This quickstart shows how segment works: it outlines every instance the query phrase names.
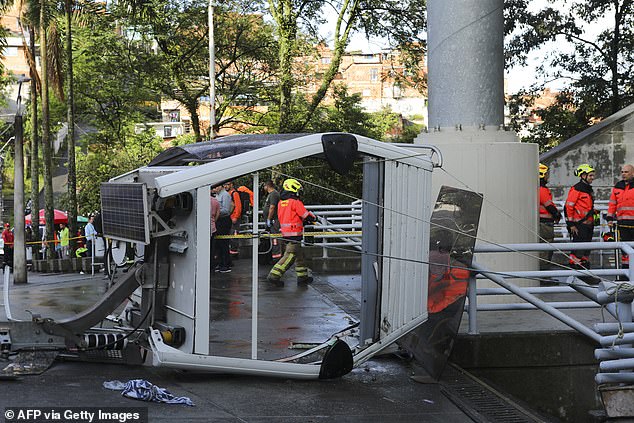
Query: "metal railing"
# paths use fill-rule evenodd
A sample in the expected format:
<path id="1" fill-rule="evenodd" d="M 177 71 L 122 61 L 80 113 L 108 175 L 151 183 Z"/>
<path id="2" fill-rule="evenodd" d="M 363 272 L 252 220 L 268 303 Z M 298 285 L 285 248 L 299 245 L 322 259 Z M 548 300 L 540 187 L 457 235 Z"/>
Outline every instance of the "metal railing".
<path id="1" fill-rule="evenodd" d="M 537 271 L 493 272 L 474 262 L 472 266 L 475 271 L 469 282 L 465 309 L 468 314 L 469 334 L 477 334 L 477 312 L 488 310 L 515 310 L 540 309 L 591 339 L 602 347 L 595 349 L 595 357 L 600 361 L 599 368 L 600 372 L 595 377 L 596 384 L 613 383 L 634 383 L 634 347 L 634 323 L 632 323 L 632 302 L 634 298 L 634 286 L 629 281 L 634 281 L 634 268 L 624 269 L 559 270 Z M 479 253 L 524 252 L 584 249 L 599 250 L 620 250 L 623 254 L 634 255 L 634 242 L 593 242 L 587 243 L 529 244 L 516 244 L 481 246 L 475 246 L 475 252 Z M 569 308 L 588 308 L 590 307 L 602 307 L 617 319 L 617 323 L 596 323 L 593 329 L 588 327 L 559 310 Z M 566 277 L 566 286 L 554 287 L 520 287 L 506 280 L 516 278 L 551 278 L 553 277 Z M 546 302 L 533 294 L 576 292 L 584 296 L 588 300 L 582 301 Z M 515 294 L 527 303 L 478 304 L 478 295 L 501 295 Z M 596 287 L 591 287 L 577 278 L 598 277 L 625 277 L 629 282 L 620 282 L 603 279 Z M 502 288 L 477 288 L 478 278 L 486 278 L 498 284 Z"/>

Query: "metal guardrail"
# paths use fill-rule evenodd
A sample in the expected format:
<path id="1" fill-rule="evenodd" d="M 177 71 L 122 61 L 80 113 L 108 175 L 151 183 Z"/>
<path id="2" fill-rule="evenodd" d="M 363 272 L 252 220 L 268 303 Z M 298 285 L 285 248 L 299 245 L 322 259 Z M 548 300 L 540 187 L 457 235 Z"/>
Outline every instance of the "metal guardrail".
<path id="1" fill-rule="evenodd" d="M 632 320 L 632 302 L 634 298 L 634 286 L 629 281 L 634 281 L 634 268 L 622 269 L 563 270 L 547 271 L 494 272 L 474 263 L 473 267 L 476 272 L 469 280 L 467 298 L 468 302 L 465 307 L 469 320 L 469 334 L 477 334 L 477 312 L 488 310 L 513 310 L 540 309 L 593 340 L 602 347 L 595 349 L 595 357 L 600 361 L 599 372 L 595 377 L 595 382 L 600 385 L 607 383 L 634 383 L 634 347 L 634 324 Z M 604 250 L 619 250 L 623 253 L 630 255 L 634 254 L 634 242 L 593 242 L 589 243 L 529 244 L 514 244 L 474 247 L 477 253 L 529 251 L 546 251 L 583 249 Z M 592 330 L 559 310 L 567 308 L 588 308 L 590 307 L 603 307 L 616 319 L 618 323 L 597 323 Z M 507 279 L 532 277 L 541 278 L 554 276 L 568 278 L 566 282 L 568 286 L 558 287 L 538 287 L 526 288 L 517 286 L 507 281 Z M 546 302 L 532 294 L 561 292 L 577 292 L 589 299 L 585 301 Z M 514 294 L 528 303 L 485 304 L 480 305 L 477 300 L 479 295 Z M 613 282 L 604 280 L 593 288 L 576 278 L 600 276 L 605 277 L 616 276 L 627 277 L 629 282 Z M 486 278 L 501 286 L 501 288 L 477 288 L 477 278 Z"/>

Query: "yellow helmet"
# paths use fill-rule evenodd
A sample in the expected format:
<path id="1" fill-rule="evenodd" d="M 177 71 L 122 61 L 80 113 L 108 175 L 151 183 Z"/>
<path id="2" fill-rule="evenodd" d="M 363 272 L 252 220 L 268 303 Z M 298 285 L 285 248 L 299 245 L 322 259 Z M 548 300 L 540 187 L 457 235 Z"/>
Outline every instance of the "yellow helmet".
<path id="1" fill-rule="evenodd" d="M 545 177 L 548 172 L 549 168 L 544 164 L 540 163 L 539 166 L 539 177 L 540 179 Z"/>
<path id="2" fill-rule="evenodd" d="M 286 191 L 294 193 L 298 193 L 299 190 L 302 189 L 302 185 L 295 179 L 286 179 L 283 183 L 283 189 Z"/>
<path id="3" fill-rule="evenodd" d="M 594 167 L 593 169 L 589 164 L 582 164 L 578 166 L 574 173 L 575 176 L 580 176 L 585 173 L 590 173 L 595 171 Z"/>

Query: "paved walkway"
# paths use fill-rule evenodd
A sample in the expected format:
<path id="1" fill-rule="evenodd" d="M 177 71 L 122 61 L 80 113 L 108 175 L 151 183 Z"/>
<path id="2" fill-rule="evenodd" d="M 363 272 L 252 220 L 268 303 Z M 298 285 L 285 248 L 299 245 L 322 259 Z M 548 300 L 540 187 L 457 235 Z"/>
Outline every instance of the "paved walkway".
<path id="1" fill-rule="evenodd" d="M 0 408 L 24 406 L 89 407 L 147 407 L 151 422 L 165 421 L 176 422 L 299 422 L 334 421 L 385 422 L 389 421 L 412 422 L 471 422 L 469 418 L 444 395 L 438 383 L 417 383 L 411 376 L 422 372 L 412 363 L 392 355 L 372 359 L 339 380 L 301 381 L 255 377 L 193 373 L 153 367 L 56 361 L 49 370 L 38 376 L 26 376 L 14 381 L 0 381 L 4 386 L 0 391 Z M 10 287 L 11 309 L 14 318 L 29 319 L 31 315 L 26 310 L 57 319 L 76 313 L 89 305 L 105 291 L 107 281 L 102 275 L 54 274 L 29 273 L 29 284 Z M 359 290 L 352 278 L 332 275 L 332 285 L 318 280 L 313 286 L 302 287 L 290 282 L 280 289 L 263 286 L 261 306 L 283 307 L 285 303 L 279 299 L 299 298 L 311 305 L 300 309 L 280 309 L 280 314 L 297 315 L 312 319 L 306 329 L 313 331 L 322 326 L 323 335 L 331 333 L 327 323 L 336 320 L 341 328 L 348 325 L 347 313 L 338 309 L 337 303 L 354 303 L 353 298 Z M 211 333 L 217 335 L 211 345 L 217 349 L 241 350 L 246 340 L 239 337 L 230 339 L 231 332 L 222 328 L 229 324 L 227 315 L 239 326 L 250 320 L 241 272 L 236 271 L 225 277 L 218 277 L 211 283 L 215 290 L 224 292 L 234 310 L 221 311 Z M 190 397 L 197 406 L 192 407 L 141 402 L 122 397 L 119 393 L 102 388 L 103 381 L 116 380 L 126 381 L 135 378 L 145 379 L 178 395 Z M 280 325 L 266 328 L 266 321 L 260 325 L 265 337 L 277 332 L 279 337 L 292 330 L 288 316 Z M 280 348 L 271 348 L 272 356 L 289 346 L 283 341 Z M 0 307 L 0 318 L 4 319 L 4 309 Z"/>

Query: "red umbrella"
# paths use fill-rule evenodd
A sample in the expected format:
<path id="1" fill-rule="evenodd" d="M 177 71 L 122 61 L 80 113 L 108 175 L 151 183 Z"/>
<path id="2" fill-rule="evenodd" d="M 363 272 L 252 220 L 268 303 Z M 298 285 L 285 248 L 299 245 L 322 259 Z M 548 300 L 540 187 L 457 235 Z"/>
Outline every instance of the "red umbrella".
<path id="1" fill-rule="evenodd" d="M 68 217 L 66 212 L 60 210 L 54 209 L 54 224 L 64 223 L 68 223 Z M 39 211 L 39 221 L 40 225 L 44 225 L 46 223 L 44 214 L 45 214 L 44 208 Z M 28 225 L 32 224 L 32 218 L 30 213 L 29 215 L 25 216 L 25 223 Z"/>

